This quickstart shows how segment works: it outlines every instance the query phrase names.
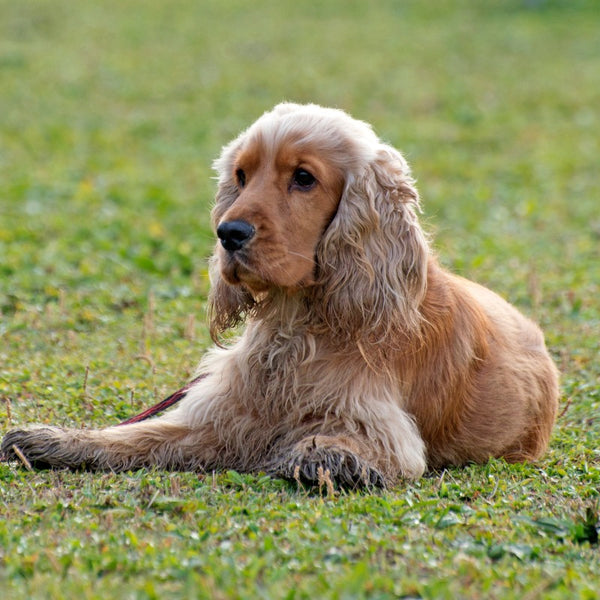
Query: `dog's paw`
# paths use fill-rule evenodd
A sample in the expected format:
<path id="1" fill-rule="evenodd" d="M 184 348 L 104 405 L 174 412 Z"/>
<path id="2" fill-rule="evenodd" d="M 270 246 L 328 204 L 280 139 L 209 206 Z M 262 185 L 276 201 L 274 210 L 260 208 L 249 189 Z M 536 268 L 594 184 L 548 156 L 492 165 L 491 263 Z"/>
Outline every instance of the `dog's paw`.
<path id="1" fill-rule="evenodd" d="M 368 487 L 386 487 L 386 480 L 383 474 L 365 461 L 358 455 L 342 445 L 331 443 L 323 444 L 321 436 L 316 436 L 295 446 L 272 471 L 275 476 L 312 486 L 326 486 L 329 490 L 334 486 L 349 489 L 354 489 Z"/>
<path id="2" fill-rule="evenodd" d="M 29 429 L 15 429 L 8 432 L 3 439 L 0 448 L 0 458 L 5 461 L 18 460 L 28 466 L 39 468 L 49 468 L 60 465 L 55 459 L 60 447 L 61 429 L 53 427 L 38 427 Z"/>

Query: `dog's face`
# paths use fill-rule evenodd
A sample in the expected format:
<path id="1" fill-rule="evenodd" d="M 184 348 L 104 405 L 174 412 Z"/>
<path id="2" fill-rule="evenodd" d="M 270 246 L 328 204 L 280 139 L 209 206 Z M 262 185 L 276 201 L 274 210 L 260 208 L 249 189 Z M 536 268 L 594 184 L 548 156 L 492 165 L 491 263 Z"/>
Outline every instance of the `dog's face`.
<path id="1" fill-rule="evenodd" d="M 314 284 L 316 274 L 315 252 L 319 241 L 335 214 L 344 187 L 344 172 L 325 157 L 315 141 L 297 140 L 292 134 L 279 136 L 275 141 L 259 130 L 256 135 L 249 136 L 237 151 L 229 168 L 229 177 L 236 190 L 236 198 L 217 221 L 217 234 L 220 241 L 217 252 L 221 275 L 229 285 L 241 285 L 253 294 L 261 293 L 273 287 L 293 290 Z"/>
<path id="2" fill-rule="evenodd" d="M 369 336 L 376 340 L 388 334 L 389 324 L 401 318 L 390 314 L 400 312 L 402 323 L 417 327 L 418 309 L 426 285 L 427 242 L 417 220 L 418 196 L 407 164 L 399 152 L 380 141 L 369 126 L 339 110 L 309 105 L 281 104 L 263 116 L 224 149 L 215 166 L 220 178 L 212 219 L 219 240 L 211 267 L 211 333 L 216 340 L 218 333 L 241 322 L 251 312 L 267 307 L 280 289 L 291 296 L 299 291 L 312 305 L 313 316 L 341 335 Z"/>

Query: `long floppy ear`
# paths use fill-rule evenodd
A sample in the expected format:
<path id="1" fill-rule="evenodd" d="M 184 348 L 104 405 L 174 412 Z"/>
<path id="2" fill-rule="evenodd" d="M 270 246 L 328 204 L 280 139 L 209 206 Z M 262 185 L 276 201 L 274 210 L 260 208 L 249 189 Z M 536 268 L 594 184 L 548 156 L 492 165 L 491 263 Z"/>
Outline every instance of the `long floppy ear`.
<path id="1" fill-rule="evenodd" d="M 212 340 L 218 343 L 219 335 L 228 329 L 242 322 L 247 314 L 255 304 L 255 300 L 250 293 L 238 286 L 233 286 L 224 281 L 221 275 L 217 250 L 217 245 L 209 264 L 209 270 L 211 285 L 209 296 L 209 313 L 210 333 Z M 215 230 L 225 212 L 237 199 L 239 192 L 232 175 L 235 158 L 246 133 L 242 133 L 238 138 L 223 148 L 221 156 L 212 164 L 218 175 L 218 186 L 214 204 L 211 214 L 212 225 Z"/>
<path id="2" fill-rule="evenodd" d="M 317 260 L 320 271 L 320 298 L 317 304 L 327 325 L 342 339 L 357 341 L 364 352 L 383 342 L 393 343 L 393 335 L 407 335 L 418 330 L 420 325 L 419 307 L 426 291 L 428 247 L 427 239 L 418 222 L 419 198 L 408 165 L 398 151 L 382 143 L 378 148 L 374 160 L 360 173 L 350 174 L 335 217 L 325 233 L 317 249 Z"/>

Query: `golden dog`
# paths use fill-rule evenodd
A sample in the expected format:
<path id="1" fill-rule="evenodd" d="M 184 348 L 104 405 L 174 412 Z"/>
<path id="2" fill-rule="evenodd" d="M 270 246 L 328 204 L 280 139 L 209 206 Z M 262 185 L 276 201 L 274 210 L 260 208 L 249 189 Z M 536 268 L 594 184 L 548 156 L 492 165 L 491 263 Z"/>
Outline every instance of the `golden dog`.
<path id="1" fill-rule="evenodd" d="M 490 290 L 444 271 L 439 265 L 418 222 L 419 197 L 406 162 L 396 150 L 380 141 L 369 126 L 340 111 L 312 105 L 280 104 L 224 148 L 215 165 L 220 178 L 212 218 L 219 239 L 211 264 L 211 331 L 215 341 L 224 330 L 245 321 L 247 325 L 240 339 L 229 347 L 210 350 L 199 367 L 206 376 L 192 385 L 178 407 L 153 420 L 98 430 L 66 429 L 46 426 L 10 431 L 3 440 L 2 451 L 8 460 L 18 451 L 36 466 L 120 470 L 154 466 L 172 470 L 235 469 L 242 472 L 265 472 L 314 484 L 324 474 L 340 486 L 383 485 L 403 478 L 418 478 L 427 469 L 504 457 L 508 461 L 536 460 L 546 449 L 557 411 L 558 377 L 539 328 Z"/>

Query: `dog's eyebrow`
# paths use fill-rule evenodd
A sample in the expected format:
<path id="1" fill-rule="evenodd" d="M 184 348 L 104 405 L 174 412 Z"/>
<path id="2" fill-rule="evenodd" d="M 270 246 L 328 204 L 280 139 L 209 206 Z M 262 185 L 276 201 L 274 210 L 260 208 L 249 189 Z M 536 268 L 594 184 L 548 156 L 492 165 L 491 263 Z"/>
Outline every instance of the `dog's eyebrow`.
<path id="1" fill-rule="evenodd" d="M 233 163 L 233 172 L 240 168 L 241 168 L 248 174 L 256 171 L 259 167 L 261 162 L 261 158 L 263 155 L 260 148 L 253 144 L 243 149 L 237 154 Z"/>

